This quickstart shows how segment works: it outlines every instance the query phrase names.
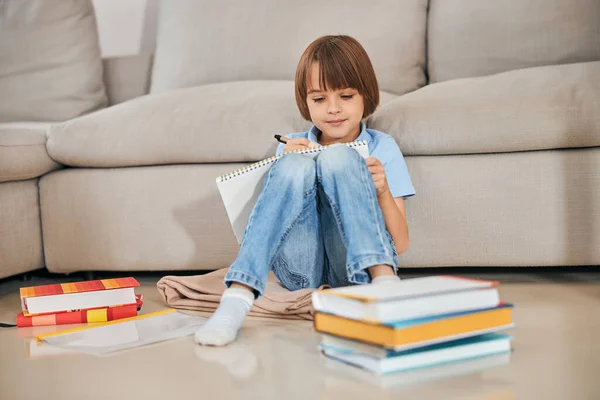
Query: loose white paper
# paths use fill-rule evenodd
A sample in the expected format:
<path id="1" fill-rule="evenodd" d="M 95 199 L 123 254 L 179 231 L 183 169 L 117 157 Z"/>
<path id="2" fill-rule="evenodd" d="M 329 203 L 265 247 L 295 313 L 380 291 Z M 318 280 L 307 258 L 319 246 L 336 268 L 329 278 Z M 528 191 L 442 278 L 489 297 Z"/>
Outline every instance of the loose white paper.
<path id="1" fill-rule="evenodd" d="M 191 335 L 206 322 L 206 318 L 188 315 L 180 312 L 173 312 L 140 319 L 105 325 L 94 328 L 47 337 L 43 339 L 46 343 L 62 348 L 99 356 L 106 355 L 118 351 Z"/>

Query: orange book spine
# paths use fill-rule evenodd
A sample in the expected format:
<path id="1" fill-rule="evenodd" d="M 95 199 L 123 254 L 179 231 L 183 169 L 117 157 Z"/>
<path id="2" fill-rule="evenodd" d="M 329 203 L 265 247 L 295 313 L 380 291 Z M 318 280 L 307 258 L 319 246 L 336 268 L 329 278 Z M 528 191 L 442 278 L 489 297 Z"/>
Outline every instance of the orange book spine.
<path id="1" fill-rule="evenodd" d="M 85 310 L 30 316 L 25 316 L 22 312 L 17 316 L 16 321 L 17 327 L 26 327 L 52 325 L 62 325 L 84 323 L 89 323 L 104 322 L 137 316 L 138 308 L 141 308 L 142 303 L 140 300 L 138 303 L 129 305 L 106 308 Z"/>
<path id="2" fill-rule="evenodd" d="M 20 288 L 20 297 L 23 299 L 30 297 L 48 296 L 53 295 L 87 292 L 132 287 L 138 287 L 139 283 L 136 279 L 132 277 L 121 278 L 98 280 L 46 285 L 27 287 Z"/>

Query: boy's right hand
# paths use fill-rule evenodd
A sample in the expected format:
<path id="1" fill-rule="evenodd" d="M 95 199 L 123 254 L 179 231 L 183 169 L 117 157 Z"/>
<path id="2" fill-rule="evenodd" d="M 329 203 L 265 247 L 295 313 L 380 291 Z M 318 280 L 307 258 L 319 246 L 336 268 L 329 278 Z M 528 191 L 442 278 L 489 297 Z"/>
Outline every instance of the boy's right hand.
<path id="1" fill-rule="evenodd" d="M 293 139 L 287 139 L 287 142 L 284 148 L 284 153 L 292 151 L 302 150 L 315 148 L 320 146 L 316 143 L 312 142 L 306 138 L 297 138 Z"/>

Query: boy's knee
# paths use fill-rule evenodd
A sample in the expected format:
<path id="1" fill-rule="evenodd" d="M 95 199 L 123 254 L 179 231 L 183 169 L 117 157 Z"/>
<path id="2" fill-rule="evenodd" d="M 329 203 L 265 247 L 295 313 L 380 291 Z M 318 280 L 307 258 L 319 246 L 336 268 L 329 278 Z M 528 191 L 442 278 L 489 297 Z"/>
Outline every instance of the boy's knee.
<path id="1" fill-rule="evenodd" d="M 323 151 L 317 158 L 317 167 L 321 173 L 333 173 L 346 171 L 348 167 L 359 161 L 361 157 L 356 150 L 347 146 L 342 144 L 337 144 Z"/>
<path id="2" fill-rule="evenodd" d="M 316 175 L 316 166 L 314 161 L 312 158 L 297 154 L 288 154 L 278 159 L 273 168 L 275 169 L 274 173 L 279 177 L 283 179 L 292 179 L 296 180 L 304 178 L 305 179 L 313 179 Z"/>

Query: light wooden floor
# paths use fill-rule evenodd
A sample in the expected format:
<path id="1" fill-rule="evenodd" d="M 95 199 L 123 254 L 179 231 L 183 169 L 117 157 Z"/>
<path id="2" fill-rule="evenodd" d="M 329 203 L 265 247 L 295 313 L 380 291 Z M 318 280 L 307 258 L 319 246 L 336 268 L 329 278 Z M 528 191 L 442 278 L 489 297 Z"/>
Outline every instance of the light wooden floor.
<path id="1" fill-rule="evenodd" d="M 53 328 L 0 328 L 0 398 L 20 400 L 33 399 L 251 399 L 397 399 L 401 398 L 432 399 L 558 399 L 563 400 L 600 399 L 600 274 L 555 273 L 523 274 L 515 273 L 498 274 L 503 301 L 515 303 L 514 352 L 510 355 L 380 378 L 352 367 L 326 360 L 317 350 L 319 339 L 309 322 L 288 322 L 249 318 L 236 344 L 223 348 L 206 348 L 195 345 L 191 337 L 150 346 L 102 358 L 77 354 L 38 356 L 30 354 L 30 339 L 37 334 Z M 19 310 L 18 287 L 33 284 L 44 284 L 54 280 L 65 281 L 65 277 L 51 277 L 22 282 L 17 279 L 0 281 L 0 322 L 10 322 Z M 145 300 L 143 313 L 164 309 L 154 285 L 161 275 L 145 275 L 138 277 Z"/>

